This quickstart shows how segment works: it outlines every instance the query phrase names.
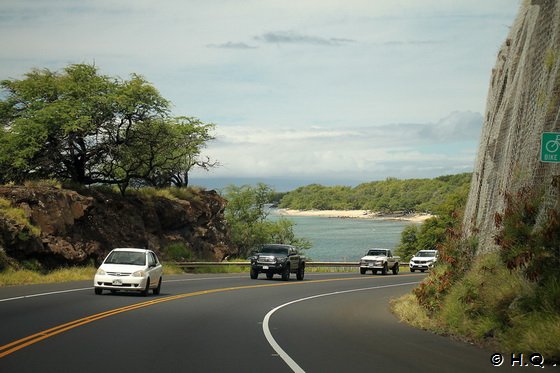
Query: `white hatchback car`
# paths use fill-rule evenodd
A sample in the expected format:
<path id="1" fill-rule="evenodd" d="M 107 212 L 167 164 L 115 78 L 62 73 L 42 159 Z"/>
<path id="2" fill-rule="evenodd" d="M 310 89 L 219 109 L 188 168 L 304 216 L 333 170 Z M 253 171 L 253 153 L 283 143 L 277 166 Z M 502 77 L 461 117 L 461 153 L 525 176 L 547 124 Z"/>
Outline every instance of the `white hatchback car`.
<path id="1" fill-rule="evenodd" d="M 163 273 L 162 266 L 154 252 L 150 250 L 135 248 L 116 248 L 109 253 L 97 271 L 94 278 L 94 284 L 95 294 L 101 295 L 104 289 L 113 292 L 122 290 L 125 291 L 140 291 L 142 295 L 147 296 L 151 288 L 156 295 L 160 293 Z"/>

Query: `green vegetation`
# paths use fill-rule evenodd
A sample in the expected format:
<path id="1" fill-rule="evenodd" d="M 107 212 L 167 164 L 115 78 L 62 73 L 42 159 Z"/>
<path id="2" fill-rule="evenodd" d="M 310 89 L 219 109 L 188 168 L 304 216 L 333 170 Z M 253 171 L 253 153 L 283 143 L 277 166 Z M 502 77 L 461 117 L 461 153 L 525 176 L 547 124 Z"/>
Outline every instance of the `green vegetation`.
<path id="1" fill-rule="evenodd" d="M 188 185 L 188 174 L 192 167 L 210 168 L 218 164 L 200 157 L 200 151 L 211 138 L 210 132 L 214 126 L 190 117 L 171 117 L 170 112 L 170 102 L 163 98 L 157 90 L 141 76 L 134 74 L 127 80 L 100 75 L 95 65 L 77 64 L 66 67 L 61 74 L 47 69 L 30 71 L 23 80 L 5 80 L 0 82 L 1 93 L 0 98 L 0 183 L 13 182 L 20 183 L 32 179 L 54 179 L 74 182 L 82 185 L 99 184 L 116 185 L 123 194 L 130 185 L 166 186 L 170 185 L 183 186 Z"/>
<path id="2" fill-rule="evenodd" d="M 24 210 L 20 208 L 12 207 L 11 203 L 8 199 L 0 198 L 0 215 L 4 216 L 7 219 L 13 221 L 17 225 L 21 225 L 24 229 L 20 233 L 20 239 L 25 240 L 25 235 L 30 234 L 34 236 L 40 236 L 40 229 L 32 224 L 29 220 Z"/>
<path id="3" fill-rule="evenodd" d="M 495 240 L 499 247 L 499 252 L 475 256 L 477 243 L 463 241 L 455 228 L 450 229 L 444 241 L 438 246 L 442 260 L 412 294 L 392 302 L 393 311 L 404 321 L 411 321 L 414 325 L 437 332 L 459 336 L 474 342 L 487 344 L 509 351 L 528 353 L 537 351 L 551 359 L 560 359 L 560 271 L 560 212 L 557 207 L 546 210 L 544 215 L 540 215 L 542 199 L 538 191 L 524 189 L 515 195 L 506 195 L 506 208 L 503 214 L 496 214 L 496 225 L 499 230 Z"/>
<path id="4" fill-rule="evenodd" d="M 279 207 L 304 210 L 316 209 L 323 210 L 333 209 L 338 210 L 350 209 L 383 212 L 406 211 L 429 211 L 437 214 L 440 206 L 444 205 L 451 195 L 458 194 L 466 194 L 470 185 L 472 173 L 466 173 L 455 175 L 442 176 L 434 179 L 415 179 L 401 180 L 394 178 L 389 178 L 384 181 L 379 181 L 361 184 L 353 188 L 346 186 L 334 186 L 330 187 L 314 184 L 298 188 L 285 194 L 280 201 Z"/>
<path id="5" fill-rule="evenodd" d="M 254 187 L 246 185 L 239 187 L 231 185 L 225 189 L 225 198 L 229 201 L 225 211 L 225 217 L 231 229 L 231 237 L 233 244 L 238 247 L 240 257 L 246 257 L 261 244 L 270 243 L 276 243 L 291 244 L 305 249 L 310 247 L 310 243 L 304 239 L 295 237 L 293 230 L 293 223 L 286 219 L 282 218 L 275 222 L 270 221 L 266 219 L 267 213 L 265 206 L 270 200 L 271 196 L 274 192 L 269 186 L 261 183 Z"/>
<path id="6" fill-rule="evenodd" d="M 465 183 L 457 187 L 448 193 L 439 205 L 435 206 L 433 210 L 437 212 L 437 216 L 428 219 L 421 225 L 412 224 L 406 227 L 401 234 L 401 242 L 396 250 L 396 254 L 402 257 L 404 261 L 408 261 L 418 250 L 432 250 L 436 249 L 445 242 L 449 234 L 459 231 L 462 219 L 464 206 L 468 197 L 469 185 Z"/>
<path id="7" fill-rule="evenodd" d="M 91 265 L 86 267 L 76 267 L 59 269 L 48 273 L 43 273 L 37 270 L 23 269 L 18 270 L 10 269 L 0 272 L 0 286 L 20 285 L 33 284 L 53 283 L 86 280 L 93 280 L 93 277 L 97 269 Z"/>

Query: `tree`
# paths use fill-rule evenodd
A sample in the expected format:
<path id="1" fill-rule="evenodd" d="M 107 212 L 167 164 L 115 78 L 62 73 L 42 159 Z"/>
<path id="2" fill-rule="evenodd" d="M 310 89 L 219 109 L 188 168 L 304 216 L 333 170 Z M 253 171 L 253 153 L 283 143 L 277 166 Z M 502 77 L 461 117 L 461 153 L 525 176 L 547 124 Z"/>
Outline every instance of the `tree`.
<path id="1" fill-rule="evenodd" d="M 169 185 L 173 174 L 182 173 L 183 179 L 191 168 L 198 165 L 205 168 L 216 166 L 218 162 L 200 161 L 200 151 L 212 137 L 209 132 L 213 125 L 204 123 L 195 118 L 171 117 L 169 111 L 170 103 L 149 83 L 141 76 L 132 74 L 128 81 L 99 74 L 95 66 L 85 64 L 69 65 L 60 73 L 45 70 L 33 70 L 21 80 L 3 80 L 0 85 L 5 92 L 5 99 L 0 100 L 0 179 L 19 182 L 31 178 L 54 178 L 86 184 L 100 183 L 118 185 L 123 193 L 131 183 L 153 183 L 164 175 Z"/>
<path id="2" fill-rule="evenodd" d="M 231 229 L 231 235 L 232 241 L 239 249 L 240 256 L 246 256 L 260 245 L 267 243 L 277 243 L 292 244 L 304 248 L 309 248 L 310 244 L 307 240 L 295 237 L 293 230 L 293 223 L 286 219 L 281 219 L 276 222 L 267 220 L 268 213 L 266 209 L 266 204 L 270 201 L 274 191 L 267 185 L 260 183 L 255 187 L 246 185 L 241 187 L 230 185 L 225 190 L 225 198 L 229 201 L 225 211 L 225 217 Z"/>

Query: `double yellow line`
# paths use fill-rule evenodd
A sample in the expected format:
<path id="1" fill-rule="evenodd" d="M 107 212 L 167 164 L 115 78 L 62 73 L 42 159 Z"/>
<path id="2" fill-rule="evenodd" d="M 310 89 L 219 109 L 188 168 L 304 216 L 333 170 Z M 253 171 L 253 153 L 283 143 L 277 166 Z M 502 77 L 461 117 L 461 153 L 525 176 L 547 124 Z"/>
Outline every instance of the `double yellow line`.
<path id="1" fill-rule="evenodd" d="M 127 306 L 110 310 L 92 315 L 57 326 L 40 332 L 9 343 L 0 347 L 0 358 L 2 358 L 24 348 L 56 335 L 67 331 L 99 320 L 126 312 L 162 303 L 185 298 L 221 292 L 268 287 L 316 283 L 339 281 L 358 280 L 379 278 L 381 277 L 354 277 L 352 278 L 327 279 L 299 282 L 253 285 L 223 288 L 205 290 L 161 298 L 156 299 Z M 411 276 L 409 275 L 403 275 L 399 277 Z"/>

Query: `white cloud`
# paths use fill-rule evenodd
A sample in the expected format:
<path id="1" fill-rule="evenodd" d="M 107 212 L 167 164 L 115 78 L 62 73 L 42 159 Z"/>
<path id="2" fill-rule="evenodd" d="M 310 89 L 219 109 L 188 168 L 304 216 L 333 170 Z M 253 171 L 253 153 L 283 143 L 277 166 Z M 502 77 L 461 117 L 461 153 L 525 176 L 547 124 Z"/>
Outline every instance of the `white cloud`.
<path id="1" fill-rule="evenodd" d="M 205 153 L 219 160 L 224 166 L 212 171 L 210 177 L 299 177 L 323 179 L 335 175 L 344 175 L 349 179 L 383 178 L 390 176 L 402 177 L 408 173 L 413 174 L 418 177 L 426 173 L 425 177 L 431 176 L 435 172 L 447 173 L 464 172 L 471 169 L 474 162 L 474 154 L 482 122 L 481 114 L 469 112 L 455 112 L 434 124 L 405 124 L 363 127 L 324 128 L 315 126 L 306 128 L 226 127 L 217 128 L 216 139 L 209 147 Z"/>
<path id="2" fill-rule="evenodd" d="M 518 9 L 519 0 L 421 0 L 272 0 L 268 1 L 252 0 L 168 0 L 157 3 L 150 0 L 40 0 L 5 0 L 0 2 L 0 79 L 20 77 L 34 67 L 58 70 L 70 63 L 95 63 L 104 74 L 126 77 L 131 73 L 139 73 L 151 81 L 174 106 L 174 114 L 194 116 L 217 125 L 218 140 L 209 147 L 208 154 L 226 165 L 209 175 L 252 175 L 291 174 L 352 176 L 370 174 L 411 177 L 423 172 L 435 173 L 472 167 L 479 127 L 476 123 L 484 109 L 489 77 L 499 48 Z"/>

